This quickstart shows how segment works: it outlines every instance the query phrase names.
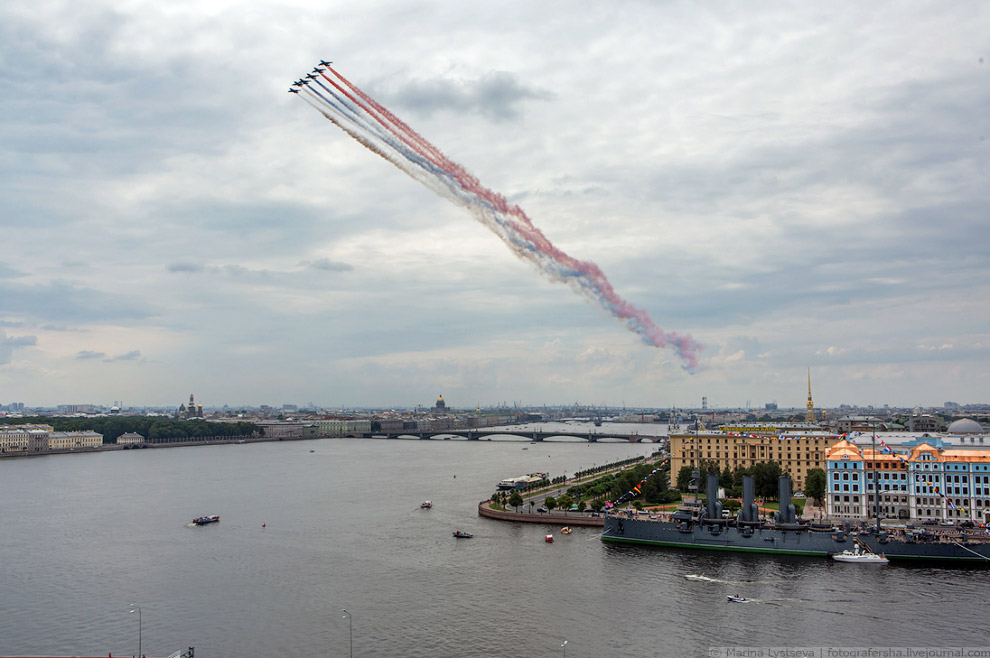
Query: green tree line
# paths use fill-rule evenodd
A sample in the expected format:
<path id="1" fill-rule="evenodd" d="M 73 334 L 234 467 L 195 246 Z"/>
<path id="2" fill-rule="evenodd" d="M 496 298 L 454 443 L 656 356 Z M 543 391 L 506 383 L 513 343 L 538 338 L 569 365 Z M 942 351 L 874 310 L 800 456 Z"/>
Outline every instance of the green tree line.
<path id="1" fill-rule="evenodd" d="M 103 435 L 103 445 L 116 444 L 118 436 L 131 432 L 139 434 L 150 441 L 161 438 L 177 439 L 202 437 L 219 438 L 257 434 L 263 434 L 262 428 L 251 422 L 221 423 L 214 423 L 203 420 L 179 420 L 163 417 L 130 416 L 83 418 L 39 417 L 4 419 L 6 424 L 42 424 L 51 425 L 58 432 L 92 430 Z"/>

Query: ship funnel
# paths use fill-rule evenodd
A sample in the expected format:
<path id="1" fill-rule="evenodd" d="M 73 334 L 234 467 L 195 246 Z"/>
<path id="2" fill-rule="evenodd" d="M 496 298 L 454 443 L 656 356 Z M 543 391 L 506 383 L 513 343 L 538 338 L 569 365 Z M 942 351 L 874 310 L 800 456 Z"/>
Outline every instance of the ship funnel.
<path id="1" fill-rule="evenodd" d="M 743 522 L 754 523 L 759 521 L 759 513 L 757 505 L 755 504 L 754 487 L 754 478 L 750 475 L 744 475 L 742 481 L 742 486 L 743 500 L 739 518 Z"/>
<path id="2" fill-rule="evenodd" d="M 791 482 L 789 477 L 781 476 L 779 479 L 779 507 L 780 511 L 775 514 L 775 519 L 778 524 L 791 524 L 796 523 L 796 513 L 794 505 L 791 502 Z"/>
<path id="3" fill-rule="evenodd" d="M 707 518 L 712 519 L 722 519 L 722 505 L 718 498 L 718 474 L 710 473 L 707 480 Z"/>

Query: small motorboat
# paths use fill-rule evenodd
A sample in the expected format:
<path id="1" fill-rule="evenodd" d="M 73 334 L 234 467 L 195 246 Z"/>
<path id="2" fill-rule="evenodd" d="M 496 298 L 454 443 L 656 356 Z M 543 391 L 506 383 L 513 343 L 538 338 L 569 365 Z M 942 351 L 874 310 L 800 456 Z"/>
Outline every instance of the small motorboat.
<path id="1" fill-rule="evenodd" d="M 744 603 L 749 602 L 749 599 L 742 597 L 738 595 L 728 595 L 727 598 L 728 602 L 735 602 Z"/>
<path id="2" fill-rule="evenodd" d="M 431 509 L 433 505 L 431 501 L 428 500 L 421 503 L 420 508 L 425 509 Z"/>
<path id="3" fill-rule="evenodd" d="M 197 525 L 204 525 L 219 522 L 220 518 L 219 515 L 208 515 L 206 516 L 202 516 L 194 519 L 193 523 Z"/>
<path id="4" fill-rule="evenodd" d="M 553 535 L 548 533 L 545 537 L 545 542 L 548 543 L 553 543 L 554 539 Z"/>
<path id="5" fill-rule="evenodd" d="M 841 553 L 833 554 L 834 561 L 882 565 L 883 564 L 888 564 L 889 560 L 882 554 L 878 554 L 868 551 L 863 551 L 858 543 L 853 550 L 845 550 Z"/>
<path id="6" fill-rule="evenodd" d="M 458 530 L 453 531 L 453 537 L 458 538 L 472 538 L 473 534 L 464 531 Z"/>
<path id="7" fill-rule="evenodd" d="M 568 526 L 566 526 L 561 529 L 561 534 L 563 534 L 568 535 L 572 533 L 572 529 Z"/>

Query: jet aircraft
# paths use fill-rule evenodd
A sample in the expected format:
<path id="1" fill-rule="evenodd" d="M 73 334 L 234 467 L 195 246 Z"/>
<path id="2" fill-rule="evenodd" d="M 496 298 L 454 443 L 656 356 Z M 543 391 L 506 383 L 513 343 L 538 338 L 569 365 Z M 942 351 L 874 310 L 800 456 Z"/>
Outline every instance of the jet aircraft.
<path id="1" fill-rule="evenodd" d="M 320 60 L 320 65 L 323 66 L 327 66 L 333 63 L 331 62 L 333 61 L 328 61 Z"/>
<path id="2" fill-rule="evenodd" d="M 314 67 L 313 71 L 311 72 L 316 73 L 321 73 L 326 69 L 317 68 L 319 67 Z"/>
<path id="3" fill-rule="evenodd" d="M 316 79 L 318 76 L 314 74 L 311 73 L 306 76 L 306 78 L 311 79 Z"/>
<path id="4" fill-rule="evenodd" d="M 288 93 L 292 93 L 296 94 L 300 93 L 300 90 L 298 89 L 289 88 Z"/>

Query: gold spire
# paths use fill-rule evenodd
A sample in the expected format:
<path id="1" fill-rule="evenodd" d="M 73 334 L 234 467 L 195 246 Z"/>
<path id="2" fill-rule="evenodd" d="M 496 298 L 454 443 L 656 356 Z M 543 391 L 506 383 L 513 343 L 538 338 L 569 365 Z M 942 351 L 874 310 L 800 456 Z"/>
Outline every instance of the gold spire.
<path id="1" fill-rule="evenodd" d="M 810 371 L 810 366 L 808 369 L 808 388 L 807 409 L 805 418 L 806 422 L 813 423 L 816 421 L 814 407 L 812 397 Z"/>

